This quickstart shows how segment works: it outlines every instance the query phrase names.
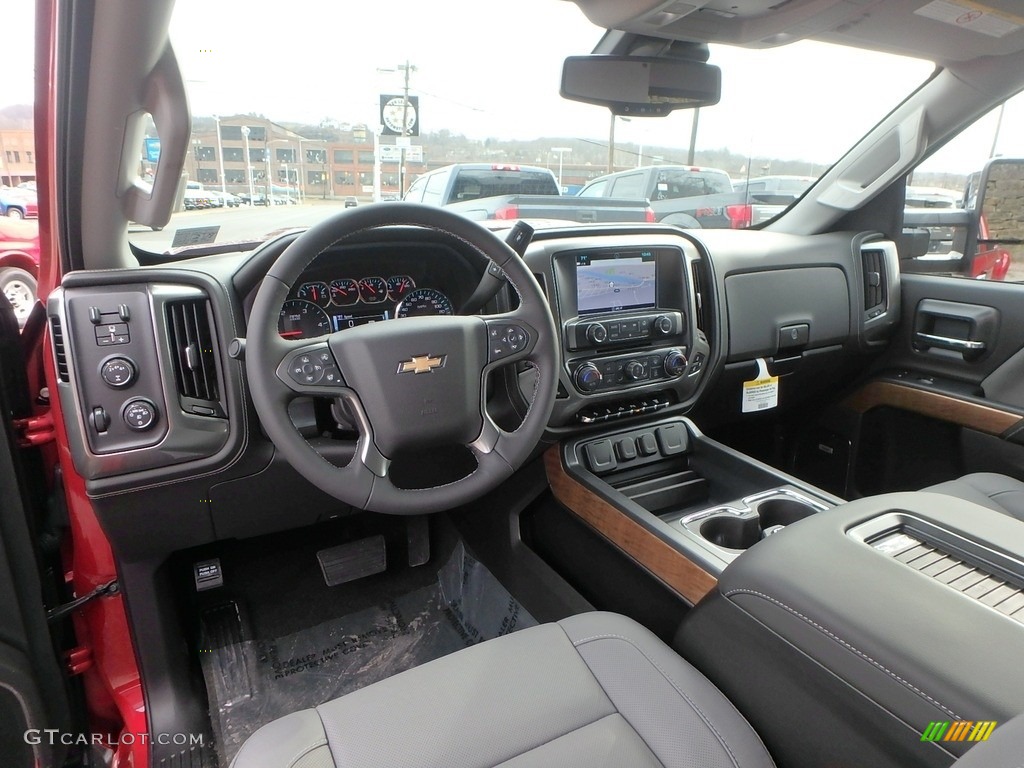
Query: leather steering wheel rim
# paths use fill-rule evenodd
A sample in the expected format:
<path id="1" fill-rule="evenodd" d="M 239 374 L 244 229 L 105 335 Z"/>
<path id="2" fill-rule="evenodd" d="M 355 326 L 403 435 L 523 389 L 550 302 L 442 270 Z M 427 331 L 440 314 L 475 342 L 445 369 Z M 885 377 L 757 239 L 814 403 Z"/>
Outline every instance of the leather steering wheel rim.
<path id="1" fill-rule="evenodd" d="M 347 209 L 300 234 L 277 259 L 258 289 L 248 323 L 246 346 L 246 371 L 253 401 L 264 429 L 282 455 L 306 479 L 335 498 L 356 508 L 395 514 L 419 514 L 447 509 L 469 502 L 498 486 L 526 461 L 541 438 L 554 405 L 558 365 L 557 334 L 545 294 L 522 259 L 496 235 L 472 221 L 438 208 L 400 201 Z M 317 339 L 287 340 L 278 335 L 278 315 L 291 287 L 308 265 L 324 251 L 370 231 L 391 226 L 419 227 L 458 242 L 498 265 L 520 297 L 517 309 L 498 315 L 410 318 L 360 326 Z M 288 402 L 302 395 L 341 396 L 354 415 L 360 432 L 354 458 L 343 468 L 329 462 L 302 437 L 288 416 Z M 402 489 L 389 478 L 390 455 L 418 440 L 431 438 L 465 445 L 476 459 L 476 470 L 456 481 L 430 488 Z M 501 430 L 488 415 L 485 407 L 486 377 L 498 367 L 524 361 L 534 367 L 537 381 L 525 416 L 516 431 Z M 323 369 L 335 376 L 333 383 L 324 383 Z"/>

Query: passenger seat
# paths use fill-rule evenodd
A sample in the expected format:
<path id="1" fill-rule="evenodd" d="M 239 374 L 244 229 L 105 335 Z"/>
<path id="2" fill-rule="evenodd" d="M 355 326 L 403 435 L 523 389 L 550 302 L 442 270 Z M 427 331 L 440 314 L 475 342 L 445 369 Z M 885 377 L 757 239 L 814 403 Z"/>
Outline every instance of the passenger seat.
<path id="1" fill-rule="evenodd" d="M 976 503 L 989 508 L 1016 517 L 1024 522 L 1024 483 L 1012 477 L 995 473 L 973 473 L 955 480 L 942 483 L 923 489 L 925 491 L 944 494 Z"/>

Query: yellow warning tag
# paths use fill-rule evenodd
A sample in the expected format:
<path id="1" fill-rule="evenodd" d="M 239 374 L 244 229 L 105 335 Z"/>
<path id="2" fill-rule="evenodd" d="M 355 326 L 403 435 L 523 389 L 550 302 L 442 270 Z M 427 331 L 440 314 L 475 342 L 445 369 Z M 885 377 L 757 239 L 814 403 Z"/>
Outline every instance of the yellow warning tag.
<path id="1" fill-rule="evenodd" d="M 758 373 L 755 379 L 743 382 L 742 389 L 741 411 L 744 413 L 764 411 L 777 407 L 778 403 L 779 381 L 778 376 L 771 376 L 768 371 L 766 361 L 760 357 L 757 361 L 758 367 Z"/>

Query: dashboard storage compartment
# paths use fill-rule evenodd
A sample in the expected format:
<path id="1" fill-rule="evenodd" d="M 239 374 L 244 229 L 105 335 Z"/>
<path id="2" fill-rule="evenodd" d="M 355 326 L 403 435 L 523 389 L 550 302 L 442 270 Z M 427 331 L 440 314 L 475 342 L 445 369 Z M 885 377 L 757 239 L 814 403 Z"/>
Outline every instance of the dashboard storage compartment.
<path id="1" fill-rule="evenodd" d="M 1024 668 L 1019 663 L 1024 644 L 1024 582 L 1024 530 L 1018 520 L 959 499 L 928 493 L 900 493 L 861 499 L 809 517 L 782 535 L 771 535 L 733 561 L 720 576 L 716 588 L 682 621 L 675 647 L 717 685 L 748 718 L 780 766 L 845 765 L 853 754 L 861 766 L 947 766 L 972 745 L 970 741 L 930 741 L 922 738 L 930 723 L 960 721 L 1003 723 L 1024 709 Z M 763 515 L 770 520 L 784 520 L 797 509 L 769 504 Z"/>

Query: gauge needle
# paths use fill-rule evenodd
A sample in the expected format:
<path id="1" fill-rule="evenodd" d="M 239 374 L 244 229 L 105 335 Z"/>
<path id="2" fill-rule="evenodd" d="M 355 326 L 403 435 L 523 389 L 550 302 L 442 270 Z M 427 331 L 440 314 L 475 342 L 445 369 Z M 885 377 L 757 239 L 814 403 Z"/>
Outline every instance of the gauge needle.
<path id="1" fill-rule="evenodd" d="M 303 331 L 299 330 L 294 330 L 292 331 L 288 331 L 280 332 L 279 335 L 283 337 L 300 336 L 302 335 Z"/>

